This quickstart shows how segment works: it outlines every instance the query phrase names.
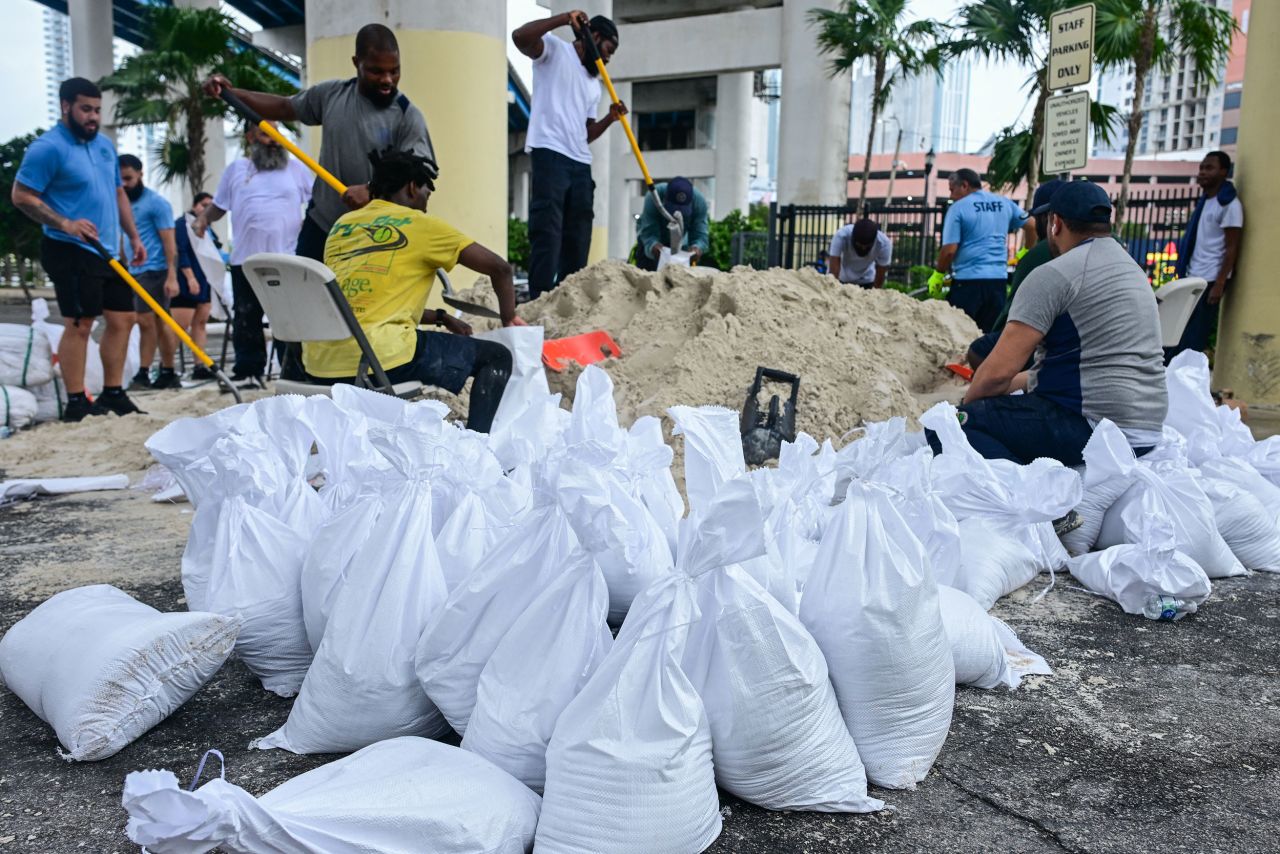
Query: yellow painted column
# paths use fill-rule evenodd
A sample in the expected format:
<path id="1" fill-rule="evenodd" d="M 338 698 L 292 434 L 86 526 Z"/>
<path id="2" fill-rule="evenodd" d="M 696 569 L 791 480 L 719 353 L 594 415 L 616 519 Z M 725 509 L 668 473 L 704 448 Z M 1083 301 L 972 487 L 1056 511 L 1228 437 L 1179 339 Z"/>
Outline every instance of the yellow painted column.
<path id="1" fill-rule="evenodd" d="M 354 76 L 353 61 L 355 32 L 368 23 L 382 23 L 396 34 L 401 56 L 400 90 L 424 113 L 441 172 L 428 210 L 505 258 L 507 247 L 507 114 L 506 5 L 502 0 L 469 0 L 465 3 L 383 0 L 354 4 L 337 0 L 306 0 L 307 78 L 310 83 Z M 459 266 L 450 277 L 457 287 L 470 287 L 476 275 Z"/>
<path id="2" fill-rule="evenodd" d="M 1248 52 L 1238 145 L 1236 179 L 1246 215 L 1241 254 L 1234 279 L 1229 283 L 1223 301 L 1213 379 L 1215 388 L 1232 388 L 1238 397 L 1251 403 L 1280 403 L 1280 288 L 1276 285 L 1278 264 L 1269 234 L 1280 216 L 1280 175 L 1274 167 L 1274 143 L 1280 131 L 1280 54 L 1265 47 L 1280 43 L 1280 2 L 1253 3 L 1248 36 L 1255 49 Z"/>

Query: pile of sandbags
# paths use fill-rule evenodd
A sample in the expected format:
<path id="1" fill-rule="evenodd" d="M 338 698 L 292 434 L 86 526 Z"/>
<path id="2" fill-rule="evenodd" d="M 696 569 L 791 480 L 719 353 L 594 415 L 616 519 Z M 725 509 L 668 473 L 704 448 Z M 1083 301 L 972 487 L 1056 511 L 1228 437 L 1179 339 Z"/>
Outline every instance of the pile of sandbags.
<path id="1" fill-rule="evenodd" d="M 784 446 L 776 468 L 747 470 L 735 413 L 719 407 L 673 407 L 667 412 L 684 447 L 686 508 L 672 474 L 674 455 L 656 418 L 620 425 L 608 374 L 593 366 L 580 374 L 572 412 L 547 393 L 523 394 L 494 435 L 480 435 L 449 422 L 439 402 L 412 403 L 342 385 L 328 398 L 274 397 L 168 425 L 146 443 L 196 508 L 180 572 L 192 622 L 223 627 L 221 654 L 234 653 L 270 692 L 296 698 L 284 725 L 249 742 L 258 749 L 350 754 L 256 798 L 221 778 L 184 793 L 168 771 L 131 774 L 124 787 L 129 837 L 152 851 L 229 850 L 422 849 L 571 852 L 702 851 L 721 831 L 717 786 L 766 809 L 865 812 L 885 807 L 867 785 L 909 790 L 925 780 L 947 737 L 957 684 L 1005 690 L 1050 668 L 986 610 L 998 597 L 1066 560 L 1043 533 L 1054 513 L 1079 501 L 1079 477 L 1062 467 L 985 465 L 950 434 L 938 461 L 901 420 L 866 425 L 862 436 L 840 452 L 803 434 Z M 37 643 L 4 641 L 0 662 L 19 673 L 38 671 Z M 94 622 L 87 605 L 60 611 L 53 600 L 22 623 Z M 171 711 L 215 670 L 220 660 L 201 663 L 154 715 Z M 966 556 L 966 529 L 1005 548 Z M 150 625 L 142 612 L 122 618 L 134 631 Z M 41 714 L 40 684 L 21 692 Z M 461 750 L 429 741 L 457 734 Z M 69 726 L 49 714 L 61 738 Z"/>

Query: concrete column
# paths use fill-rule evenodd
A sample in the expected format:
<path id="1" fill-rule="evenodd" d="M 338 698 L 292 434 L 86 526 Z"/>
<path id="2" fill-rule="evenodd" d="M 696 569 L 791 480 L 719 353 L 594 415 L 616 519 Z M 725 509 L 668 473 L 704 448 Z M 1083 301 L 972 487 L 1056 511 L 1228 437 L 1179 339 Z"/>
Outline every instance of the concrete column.
<path id="1" fill-rule="evenodd" d="M 113 40 L 113 4 L 102 0 L 69 0 L 68 9 L 71 25 L 72 47 L 72 65 L 74 75 L 96 82 L 114 70 Z M 102 103 L 102 118 L 100 130 L 114 142 L 116 135 L 116 128 L 114 112 L 116 99 L 113 95 L 104 92 Z"/>
<path id="2" fill-rule="evenodd" d="M 784 0 L 782 36 L 782 87 L 777 192 L 779 203 L 834 205 L 847 201 L 848 119 L 850 114 L 851 80 L 848 72 L 831 79 L 828 75 L 828 60 L 818 55 L 815 30 L 808 20 L 809 10 L 815 7 L 836 8 L 837 0 Z"/>
<path id="3" fill-rule="evenodd" d="M 307 69 L 310 83 L 353 76 L 354 35 L 363 25 L 376 22 L 386 25 L 397 35 L 402 60 L 401 90 L 425 115 L 440 168 L 439 186 L 430 203 L 430 211 L 500 255 L 506 254 L 507 166 L 506 41 L 509 37 L 504 0 L 470 0 L 466 3 L 423 3 L 418 0 L 385 0 L 356 4 L 341 0 L 306 0 Z M 455 285 L 464 289 L 474 281 L 474 275 L 460 267 L 452 278 Z M 313 134 L 317 146 L 321 135 Z"/>
<path id="4" fill-rule="evenodd" d="M 594 200 L 592 242 L 588 263 L 594 263 L 612 255 L 610 236 L 610 201 L 612 136 L 625 137 L 625 132 L 616 126 L 609 129 L 604 136 L 590 146 L 592 157 L 592 176 L 596 186 Z M 591 17 L 602 15 L 613 17 L 613 0 L 550 0 L 549 7 L 552 16 L 575 10 L 581 10 Z M 602 116 L 608 111 L 610 100 L 602 84 L 602 96 L 596 117 Z M 573 32 L 569 27 L 558 29 L 555 33 L 570 42 L 573 38 Z M 626 50 L 626 44 L 619 44 L 619 53 Z M 619 91 L 619 96 L 626 104 L 627 100 Z M 535 100 L 538 96 L 536 90 L 531 93 Z M 513 22 L 513 27 L 524 22 Z"/>
<path id="5" fill-rule="evenodd" d="M 1280 292 L 1275 287 L 1275 255 L 1267 233 L 1280 212 L 1280 176 L 1274 168 L 1274 140 L 1280 132 L 1280 101 L 1273 94 L 1280 90 L 1280 54 L 1267 50 L 1253 50 L 1246 54 L 1246 88 L 1242 105 L 1237 154 L 1237 184 L 1247 212 L 1241 254 L 1233 281 L 1229 282 L 1223 301 L 1213 379 L 1215 388 L 1231 387 L 1238 397 L 1250 403 L 1280 403 Z M 1252 5 L 1249 38 L 1257 45 L 1280 44 L 1280 4 L 1264 2 Z"/>
<path id="6" fill-rule="evenodd" d="M 633 167 L 634 157 L 624 131 L 618 126 L 608 132 L 608 148 L 610 156 L 616 166 L 611 172 L 611 180 L 605 185 L 597 178 L 597 203 L 602 195 L 606 196 L 609 226 L 607 248 L 608 257 L 626 259 L 636 239 L 636 229 L 632 208 L 637 186 L 642 186 L 643 182 L 629 180 L 630 175 L 640 175 L 638 167 Z M 633 99 L 633 87 L 631 81 L 617 81 L 615 86 L 622 101 L 630 106 Z"/>
<path id="7" fill-rule="evenodd" d="M 715 132 L 715 197 L 712 201 L 712 217 L 722 218 L 735 209 L 746 212 L 749 206 L 750 180 L 750 156 L 752 137 L 751 119 L 753 99 L 753 74 L 749 72 L 718 75 Z"/>
<path id="8" fill-rule="evenodd" d="M 305 29 L 303 25 L 293 25 L 265 29 L 252 33 L 252 40 L 255 45 L 302 58 L 306 51 Z"/>

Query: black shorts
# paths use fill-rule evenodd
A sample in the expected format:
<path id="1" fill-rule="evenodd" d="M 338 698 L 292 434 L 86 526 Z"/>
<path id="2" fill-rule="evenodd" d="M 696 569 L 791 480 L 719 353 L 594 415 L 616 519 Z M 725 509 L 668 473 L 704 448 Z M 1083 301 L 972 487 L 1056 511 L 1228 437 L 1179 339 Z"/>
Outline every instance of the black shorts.
<path id="1" fill-rule="evenodd" d="M 189 283 L 184 275 L 178 275 L 179 294 L 170 299 L 170 308 L 187 308 L 194 309 L 201 305 L 211 303 L 211 289 L 207 283 L 201 282 L 198 293 L 194 295 L 189 291 Z"/>
<path id="2" fill-rule="evenodd" d="M 164 287 L 167 276 L 167 270 L 149 270 L 134 274 L 134 278 L 143 288 L 166 312 L 170 306 L 169 298 L 164 294 Z M 133 310 L 140 314 L 152 314 L 153 312 L 150 306 L 134 293 L 133 298 Z"/>
<path id="3" fill-rule="evenodd" d="M 133 291 L 98 254 L 75 244 L 45 237 L 41 245 L 41 265 L 54 285 L 58 307 L 63 319 L 98 318 L 105 311 L 134 312 Z"/>

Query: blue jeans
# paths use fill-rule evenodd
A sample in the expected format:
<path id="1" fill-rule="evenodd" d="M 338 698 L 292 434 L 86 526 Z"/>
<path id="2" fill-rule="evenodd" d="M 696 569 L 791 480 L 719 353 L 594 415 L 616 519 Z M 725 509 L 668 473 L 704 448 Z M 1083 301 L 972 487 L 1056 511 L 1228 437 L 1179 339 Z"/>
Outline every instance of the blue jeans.
<path id="1" fill-rule="evenodd" d="M 991 332 L 1005 305 L 1008 283 L 1006 279 L 953 280 L 948 296 L 949 304 L 960 309 L 970 316 L 983 333 Z"/>
<path id="2" fill-rule="evenodd" d="M 531 151 L 531 195 L 529 209 L 529 298 L 535 298 L 553 289 L 568 276 L 586 266 L 591 240 L 594 186 L 589 165 L 575 161 L 549 149 L 536 148 Z"/>
<path id="3" fill-rule="evenodd" d="M 1005 459 L 1026 465 L 1040 457 L 1055 459 L 1068 466 L 1077 466 L 1083 462 L 1082 452 L 1093 431 L 1087 420 L 1080 414 L 1044 397 L 1031 393 L 1020 395 L 1008 395 L 984 399 L 960 406 L 959 411 L 964 414 L 963 430 L 973 448 L 986 459 Z M 934 431 L 926 430 L 926 437 L 935 454 L 941 453 L 941 446 Z"/>

